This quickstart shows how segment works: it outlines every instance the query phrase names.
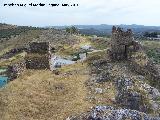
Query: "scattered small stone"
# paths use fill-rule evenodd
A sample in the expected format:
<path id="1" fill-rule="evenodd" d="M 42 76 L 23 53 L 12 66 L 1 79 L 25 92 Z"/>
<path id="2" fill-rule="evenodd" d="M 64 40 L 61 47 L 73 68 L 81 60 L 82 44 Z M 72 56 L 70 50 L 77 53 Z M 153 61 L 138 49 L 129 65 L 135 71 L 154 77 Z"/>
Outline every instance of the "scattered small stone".
<path id="1" fill-rule="evenodd" d="M 98 94 L 102 94 L 103 92 L 104 91 L 100 88 L 95 88 L 95 93 Z"/>
<path id="2" fill-rule="evenodd" d="M 75 116 L 74 119 L 69 119 L 72 120 L 129 120 L 127 119 L 132 120 L 160 120 L 160 117 L 152 117 L 142 112 L 136 111 L 137 110 L 123 109 L 117 109 L 111 106 L 95 106 L 97 107 L 93 107 L 90 112 L 81 114 L 79 116 Z"/>

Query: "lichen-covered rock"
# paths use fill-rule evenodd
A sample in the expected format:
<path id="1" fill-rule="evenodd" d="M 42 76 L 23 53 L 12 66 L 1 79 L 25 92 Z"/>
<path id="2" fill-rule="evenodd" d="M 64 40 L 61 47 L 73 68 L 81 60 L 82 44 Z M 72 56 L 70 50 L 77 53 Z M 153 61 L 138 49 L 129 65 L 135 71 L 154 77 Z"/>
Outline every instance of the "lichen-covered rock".
<path id="1" fill-rule="evenodd" d="M 158 89 L 154 88 L 153 89 L 151 93 L 154 100 L 155 99 L 159 97 L 160 97 L 160 93 Z"/>

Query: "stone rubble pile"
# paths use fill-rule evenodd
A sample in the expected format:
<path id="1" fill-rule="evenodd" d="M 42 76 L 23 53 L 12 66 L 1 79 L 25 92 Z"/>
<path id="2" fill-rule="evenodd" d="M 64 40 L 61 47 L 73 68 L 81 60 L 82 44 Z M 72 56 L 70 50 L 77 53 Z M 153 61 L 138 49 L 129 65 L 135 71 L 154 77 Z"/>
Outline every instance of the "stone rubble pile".
<path id="1" fill-rule="evenodd" d="M 84 113 L 78 116 L 74 117 L 67 118 L 66 120 L 160 120 L 160 117 L 152 117 L 149 115 L 142 112 L 137 111 L 135 110 L 125 109 L 119 108 L 115 108 L 111 106 L 95 106 L 97 107 L 93 107 L 88 113 Z"/>

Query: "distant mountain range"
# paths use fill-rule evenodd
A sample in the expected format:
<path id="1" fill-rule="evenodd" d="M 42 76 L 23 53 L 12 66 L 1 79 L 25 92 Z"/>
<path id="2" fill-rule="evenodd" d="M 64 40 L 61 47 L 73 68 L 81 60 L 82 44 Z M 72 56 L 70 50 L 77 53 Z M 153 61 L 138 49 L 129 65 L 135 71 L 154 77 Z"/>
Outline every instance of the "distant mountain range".
<path id="1" fill-rule="evenodd" d="M 100 24 L 102 25 L 72 25 L 79 29 L 78 30 L 81 34 L 88 35 L 106 36 L 112 35 L 111 34 L 112 26 L 114 25 Z M 127 29 L 132 29 L 135 35 L 135 36 L 139 37 L 143 36 L 145 32 L 157 32 L 160 36 L 160 26 L 148 26 L 132 24 L 133 25 L 126 25 L 122 24 L 120 25 L 116 25 L 114 26 L 118 26 L 126 30 Z M 13 29 L 20 28 L 29 29 L 27 28 L 33 29 L 37 29 L 39 28 L 28 26 L 19 26 L 6 24 L 0 23 L 0 30 L 7 29 Z M 51 28 L 60 29 L 64 29 L 68 27 L 72 27 L 70 26 L 49 26 L 45 27 L 41 27 L 41 29 L 47 28 L 45 29 Z"/>
<path id="2" fill-rule="evenodd" d="M 102 36 L 110 35 L 111 33 L 112 27 L 113 25 L 102 24 L 100 25 L 73 25 L 78 28 L 81 34 L 93 35 Z M 124 29 L 132 29 L 135 34 L 137 35 L 141 35 L 145 32 L 156 32 L 160 33 L 160 26 L 152 26 L 136 25 L 137 24 L 127 25 L 122 24 L 120 25 L 116 25 L 114 26 L 118 26 Z M 50 27 L 46 27 L 49 28 L 64 29 L 67 27 L 72 27 L 70 26 L 48 26 Z"/>

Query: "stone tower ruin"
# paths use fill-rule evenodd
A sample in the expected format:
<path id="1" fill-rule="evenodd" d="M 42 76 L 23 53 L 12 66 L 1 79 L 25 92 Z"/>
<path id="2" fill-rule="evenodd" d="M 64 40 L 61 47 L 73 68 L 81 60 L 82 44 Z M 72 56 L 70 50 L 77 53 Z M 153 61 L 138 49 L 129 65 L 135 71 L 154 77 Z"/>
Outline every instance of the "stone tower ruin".
<path id="1" fill-rule="evenodd" d="M 116 60 L 124 60 L 129 58 L 129 53 L 133 51 L 135 51 L 139 49 L 139 45 L 138 42 L 134 41 L 133 33 L 131 29 L 126 30 L 128 31 L 123 31 L 120 27 L 116 28 L 117 27 L 113 26 L 112 31 L 111 43 L 111 47 L 109 51 L 109 55 L 111 59 Z"/>

